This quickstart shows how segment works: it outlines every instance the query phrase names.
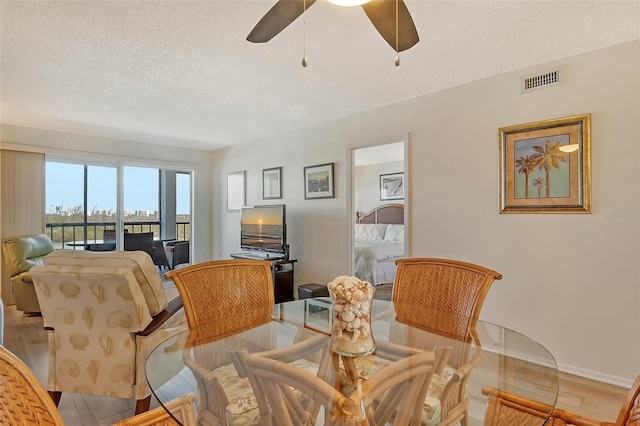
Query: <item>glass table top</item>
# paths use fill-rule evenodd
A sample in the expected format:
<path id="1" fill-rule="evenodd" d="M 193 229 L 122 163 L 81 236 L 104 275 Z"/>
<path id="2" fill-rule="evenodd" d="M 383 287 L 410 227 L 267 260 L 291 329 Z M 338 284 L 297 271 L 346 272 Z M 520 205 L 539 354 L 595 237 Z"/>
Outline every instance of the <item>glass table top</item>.
<path id="1" fill-rule="evenodd" d="M 280 381 L 295 392 L 295 398 L 303 405 L 315 399 L 321 407 L 312 414 L 316 424 L 323 424 L 337 416 L 352 416 L 357 419 L 372 418 L 386 404 L 393 407 L 391 416 L 377 418 L 387 424 L 397 424 L 417 406 L 425 403 L 420 415 L 427 424 L 447 416 L 465 416 L 469 425 L 482 425 L 487 407 L 486 388 L 495 388 L 547 404 L 550 412 L 555 405 L 558 393 L 558 370 L 554 358 L 541 344 L 526 336 L 502 326 L 410 305 L 374 300 L 371 310 L 371 332 L 376 344 L 376 352 L 366 357 L 341 357 L 331 351 L 331 322 L 333 306 L 328 298 L 313 298 L 277 304 L 273 309 L 247 312 L 176 334 L 162 342 L 149 356 L 146 363 L 147 379 L 154 395 L 162 405 L 180 396 L 191 393 L 195 395 L 195 415 L 200 422 L 212 414 L 236 421 L 258 421 L 260 417 L 259 400 L 265 400 L 269 407 L 276 406 L 275 399 L 252 391 L 257 387 L 263 390 Z M 238 378 L 239 371 L 249 372 L 253 380 Z M 265 358 L 273 364 L 263 369 Z M 313 397 L 308 396 L 309 387 L 314 387 Z M 336 391 L 327 393 L 326 383 Z M 394 392 L 405 397 L 392 399 Z M 336 415 L 335 403 L 342 407 Z M 412 382 L 428 384 L 414 386 Z"/>

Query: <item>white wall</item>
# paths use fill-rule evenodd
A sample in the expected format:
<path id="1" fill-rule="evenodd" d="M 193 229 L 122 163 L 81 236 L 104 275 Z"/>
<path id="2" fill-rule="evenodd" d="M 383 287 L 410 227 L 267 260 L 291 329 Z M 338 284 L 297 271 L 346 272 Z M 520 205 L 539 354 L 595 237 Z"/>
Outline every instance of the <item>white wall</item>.
<path id="1" fill-rule="evenodd" d="M 640 45 L 638 41 L 490 78 L 247 145 L 207 153 L 2 124 L 0 131 L 2 148 L 75 155 L 82 158 L 105 158 L 128 164 L 164 166 L 194 171 L 194 226 L 196 230 L 195 261 L 226 257 L 239 249 L 239 212 L 226 212 L 225 174 L 240 170 L 247 170 L 247 204 L 287 203 L 289 241 L 296 264 L 296 283 L 326 282 L 351 270 L 349 239 L 351 215 L 350 149 L 398 140 L 398 135 L 410 134 L 407 183 L 409 207 L 410 256 L 450 257 L 484 265 L 503 272 L 504 278 L 494 284 L 484 304 L 481 318 L 525 333 L 549 348 L 563 370 L 629 386 L 640 371 L 640 154 Z M 498 127 L 585 113 L 592 113 L 592 211 L 591 215 L 553 214 L 498 215 Z M 336 199 L 304 200 L 303 167 L 335 161 Z M 565 84 L 521 96 L 520 77 L 556 66 L 562 67 Z M 262 168 L 283 166 L 283 200 L 262 200 Z"/>
<path id="2" fill-rule="evenodd" d="M 261 169 L 283 166 L 283 192 L 288 214 L 288 234 L 293 256 L 300 261 L 296 266 L 296 283 L 313 282 L 323 283 L 350 271 L 349 228 L 350 214 L 350 148 L 397 140 L 397 135 L 410 133 L 408 168 L 410 255 L 454 258 L 484 265 L 504 274 L 503 280 L 495 282 L 484 304 L 481 318 L 510 327 L 539 341 L 550 350 L 563 370 L 627 386 L 640 372 L 640 162 L 638 144 L 640 137 L 640 41 L 629 43 L 493 77 L 280 136 L 213 153 L 214 200 L 224 200 L 224 173 L 247 169 L 247 204 L 261 203 Z M 592 214 L 524 214 L 500 215 L 498 211 L 498 127 L 588 113 L 592 114 Z M 303 166 L 335 161 L 336 199 L 303 200 Z M 214 207 L 214 256 L 225 257 L 239 249 L 239 213 L 227 213 L 222 202 Z M 520 77 L 556 66 L 561 67 L 564 84 L 524 95 L 520 94 Z"/>
<path id="3" fill-rule="evenodd" d="M 0 148 L 5 149 L 20 150 L 73 157 L 83 160 L 99 161 L 119 165 L 132 165 L 170 168 L 174 170 L 193 171 L 194 204 L 192 208 L 192 226 L 198 232 L 193 234 L 193 254 L 196 261 L 210 260 L 212 251 L 211 228 L 212 217 L 211 212 L 211 172 L 209 152 L 152 145 L 153 141 L 142 143 L 46 130 L 6 124 L 0 124 Z"/>
<path id="4" fill-rule="evenodd" d="M 396 161 L 391 162 L 355 167 L 354 174 L 354 182 L 356 190 L 354 195 L 356 211 L 366 213 L 370 211 L 381 204 L 392 203 L 404 204 L 404 199 L 380 201 L 380 175 L 385 174 L 404 172 L 404 161 Z"/>

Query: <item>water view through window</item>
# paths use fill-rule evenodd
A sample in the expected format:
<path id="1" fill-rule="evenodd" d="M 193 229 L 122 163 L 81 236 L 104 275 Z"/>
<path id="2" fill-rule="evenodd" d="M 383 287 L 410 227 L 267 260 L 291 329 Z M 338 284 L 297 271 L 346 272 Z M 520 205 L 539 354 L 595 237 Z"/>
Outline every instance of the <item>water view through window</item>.
<path id="1" fill-rule="evenodd" d="M 57 248 L 84 248 L 88 243 L 102 242 L 104 230 L 115 229 L 117 218 L 118 180 L 118 167 L 89 165 L 62 162 L 46 161 L 46 217 L 47 231 Z M 160 170 L 156 168 L 124 166 L 123 171 L 123 194 L 124 204 L 122 214 L 124 229 L 130 232 L 154 232 L 154 238 L 161 239 L 160 178 Z M 190 175 L 186 173 L 175 173 L 176 181 L 176 192 L 168 198 L 175 201 L 176 219 L 176 237 L 180 240 L 188 240 L 190 236 Z"/>

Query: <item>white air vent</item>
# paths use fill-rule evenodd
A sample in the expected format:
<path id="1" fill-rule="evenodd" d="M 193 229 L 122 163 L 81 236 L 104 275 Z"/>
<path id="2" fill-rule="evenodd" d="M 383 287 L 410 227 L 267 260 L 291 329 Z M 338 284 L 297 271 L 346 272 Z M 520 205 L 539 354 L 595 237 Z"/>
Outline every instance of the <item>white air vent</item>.
<path id="1" fill-rule="evenodd" d="M 553 70 L 555 71 L 544 72 L 544 73 L 526 77 L 522 77 L 522 83 L 521 85 L 522 93 L 527 93 L 534 90 L 548 87 L 558 85 L 560 82 L 560 70 Z"/>

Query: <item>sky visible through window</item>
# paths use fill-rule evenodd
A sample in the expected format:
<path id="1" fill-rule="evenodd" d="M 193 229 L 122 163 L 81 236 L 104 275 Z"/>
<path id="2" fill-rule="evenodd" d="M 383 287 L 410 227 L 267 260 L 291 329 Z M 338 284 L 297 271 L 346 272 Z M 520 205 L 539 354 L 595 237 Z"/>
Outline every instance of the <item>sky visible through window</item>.
<path id="1" fill-rule="evenodd" d="M 83 198 L 84 176 L 83 165 L 66 163 L 46 162 L 46 207 L 47 213 L 55 213 L 58 206 L 61 210 L 68 211 L 83 204 Z M 125 181 L 124 208 L 130 211 L 148 211 L 152 213 L 158 210 L 158 169 L 137 167 L 125 167 L 124 177 Z M 90 166 L 88 180 L 88 210 L 110 210 L 115 211 L 117 198 L 117 169 L 114 167 Z M 177 196 L 177 214 L 189 214 L 190 175 L 179 173 L 177 177 L 176 186 Z"/>

